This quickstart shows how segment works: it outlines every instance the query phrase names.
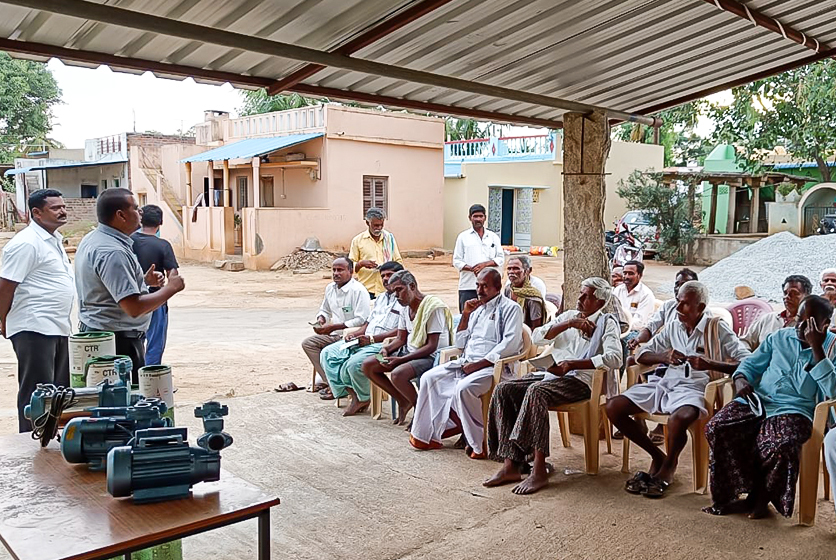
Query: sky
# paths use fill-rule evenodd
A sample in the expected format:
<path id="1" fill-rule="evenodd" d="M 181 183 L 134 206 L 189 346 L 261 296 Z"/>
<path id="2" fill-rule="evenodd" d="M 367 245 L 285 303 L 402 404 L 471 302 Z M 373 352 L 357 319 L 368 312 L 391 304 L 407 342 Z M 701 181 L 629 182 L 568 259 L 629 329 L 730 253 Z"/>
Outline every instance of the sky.
<path id="1" fill-rule="evenodd" d="M 85 139 L 133 131 L 155 131 L 172 135 L 203 121 L 203 110 L 229 111 L 234 118 L 242 102 L 240 91 L 227 84 L 218 86 L 195 83 L 191 78 L 181 81 L 159 78 L 150 73 L 139 75 L 115 72 L 104 66 L 95 69 L 67 66 L 55 58 L 47 62 L 62 91 L 63 103 L 54 107 L 54 127 L 51 136 L 69 148 L 83 148 Z M 714 123 L 702 116 L 695 131 L 704 137 L 710 134 Z M 540 130 L 527 127 L 512 127 L 503 131 L 505 135 L 539 134 Z M 708 97 L 711 102 L 728 102 L 731 92 L 724 92 Z"/>
<path id="2" fill-rule="evenodd" d="M 181 127 L 185 130 L 203 121 L 203 110 L 224 110 L 236 114 L 242 103 L 240 91 L 227 84 L 221 86 L 198 84 L 191 79 L 180 81 L 157 78 L 149 73 L 138 75 L 114 72 L 104 66 L 94 69 L 68 66 L 53 58 L 47 63 L 62 91 L 63 103 L 54 107 L 54 126 L 51 136 L 69 148 L 84 148 L 84 139 L 134 131 L 141 132 L 151 130 L 174 135 Z"/>

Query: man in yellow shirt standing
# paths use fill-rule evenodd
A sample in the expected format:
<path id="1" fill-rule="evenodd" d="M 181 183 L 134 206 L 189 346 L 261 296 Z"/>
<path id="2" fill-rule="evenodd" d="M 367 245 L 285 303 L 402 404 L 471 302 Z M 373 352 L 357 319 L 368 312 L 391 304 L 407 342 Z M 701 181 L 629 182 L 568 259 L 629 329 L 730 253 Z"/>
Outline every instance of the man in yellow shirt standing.
<path id="1" fill-rule="evenodd" d="M 378 267 L 389 260 L 404 264 L 393 234 L 383 229 L 386 216 L 383 209 L 372 207 L 366 212 L 365 219 L 368 229 L 353 238 L 350 246 L 349 257 L 355 263 L 355 270 L 357 278 L 366 288 L 373 300 L 379 294 L 383 294 L 385 290 Z"/>

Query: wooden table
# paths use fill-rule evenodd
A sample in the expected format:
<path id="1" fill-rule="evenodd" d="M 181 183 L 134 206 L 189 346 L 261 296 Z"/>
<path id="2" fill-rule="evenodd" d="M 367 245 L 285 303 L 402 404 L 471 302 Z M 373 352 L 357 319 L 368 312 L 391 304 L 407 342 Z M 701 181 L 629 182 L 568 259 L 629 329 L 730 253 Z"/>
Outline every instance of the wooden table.
<path id="1" fill-rule="evenodd" d="M 105 473 L 88 471 L 85 465 L 72 465 L 64 461 L 56 441 L 44 449 L 27 434 L 0 437 L 0 538 L 15 560 L 102 560 L 122 555 L 128 558 L 131 552 L 258 517 L 258 560 L 270 560 L 270 507 L 280 504 L 279 499 L 268 495 L 249 483 L 222 470 L 220 481 L 196 484 L 190 498 L 149 504 L 134 504 L 130 498 L 116 499 L 107 493 Z"/>

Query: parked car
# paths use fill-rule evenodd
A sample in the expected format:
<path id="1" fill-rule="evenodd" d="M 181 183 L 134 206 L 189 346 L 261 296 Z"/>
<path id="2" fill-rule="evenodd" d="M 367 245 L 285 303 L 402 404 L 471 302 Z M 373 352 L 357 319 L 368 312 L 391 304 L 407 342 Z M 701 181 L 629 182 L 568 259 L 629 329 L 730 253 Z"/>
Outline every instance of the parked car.
<path id="1" fill-rule="evenodd" d="M 832 213 L 831 214 L 827 214 L 821 218 L 816 233 L 821 235 L 832 234 L 836 233 L 836 214 Z"/>
<path id="2" fill-rule="evenodd" d="M 659 235 L 656 227 L 652 225 L 646 214 L 641 211 L 634 210 L 626 212 L 616 225 L 616 231 L 620 230 L 622 225 L 626 225 L 629 230 L 637 240 L 641 242 L 643 246 L 643 251 L 645 256 L 654 256 L 658 250 L 658 243 Z"/>

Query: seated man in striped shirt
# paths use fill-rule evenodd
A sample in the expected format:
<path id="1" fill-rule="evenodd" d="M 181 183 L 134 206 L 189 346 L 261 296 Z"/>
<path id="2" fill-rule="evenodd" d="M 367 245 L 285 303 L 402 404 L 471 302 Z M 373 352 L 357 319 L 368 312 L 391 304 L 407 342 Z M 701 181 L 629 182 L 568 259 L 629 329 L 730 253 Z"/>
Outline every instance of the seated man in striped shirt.
<path id="1" fill-rule="evenodd" d="M 320 355 L 320 362 L 335 398 L 351 397 L 351 401 L 342 416 L 352 416 L 365 410 L 370 404 L 370 382 L 362 370 L 363 361 L 368 357 L 376 355 L 382 348 L 383 339 L 396 336 L 402 308 L 389 284 L 389 279 L 397 272 L 404 269 L 399 262 L 389 261 L 382 264 L 379 269 L 385 291 L 377 297 L 368 320 L 359 330 L 346 335 L 344 339 L 325 347 Z"/>

